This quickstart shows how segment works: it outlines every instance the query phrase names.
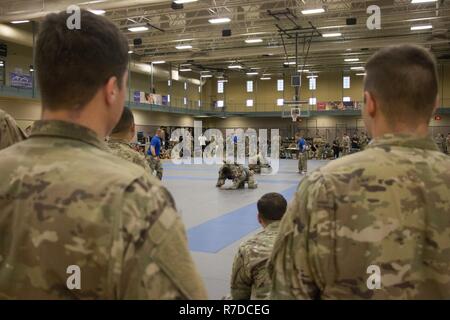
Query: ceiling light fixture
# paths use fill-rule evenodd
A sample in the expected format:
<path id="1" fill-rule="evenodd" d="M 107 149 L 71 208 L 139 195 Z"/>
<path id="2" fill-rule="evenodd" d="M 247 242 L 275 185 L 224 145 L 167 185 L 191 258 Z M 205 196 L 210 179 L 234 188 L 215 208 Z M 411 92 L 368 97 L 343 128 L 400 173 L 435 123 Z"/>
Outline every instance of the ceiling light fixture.
<path id="1" fill-rule="evenodd" d="M 249 76 L 256 75 L 258 75 L 258 72 L 247 72 L 246 74 Z"/>
<path id="2" fill-rule="evenodd" d="M 155 61 L 151 63 L 155 65 L 158 64 L 163 64 L 167 62 L 165 61 Z"/>
<path id="3" fill-rule="evenodd" d="M 251 39 L 247 39 L 244 41 L 248 44 L 259 43 L 263 42 L 263 40 L 259 38 L 255 38 Z"/>
<path id="4" fill-rule="evenodd" d="M 284 62 L 284 65 L 294 65 L 297 63 L 293 61 L 290 62 Z"/>
<path id="5" fill-rule="evenodd" d="M 178 71 L 183 72 L 189 72 L 193 70 L 189 68 L 184 68 L 186 69 L 181 69 Z"/>
<path id="6" fill-rule="evenodd" d="M 222 24 L 230 22 L 232 20 L 229 18 L 214 18 L 207 20 L 210 22 L 208 23 L 215 24 Z"/>
<path id="7" fill-rule="evenodd" d="M 364 76 L 367 74 L 365 73 L 356 73 L 357 76 Z"/>
<path id="8" fill-rule="evenodd" d="M 190 45 L 177 45 L 175 48 L 179 50 L 183 50 L 192 49 L 192 46 Z"/>
<path id="9" fill-rule="evenodd" d="M 28 23 L 31 21 L 29 20 L 17 20 L 15 21 L 11 21 L 12 24 L 21 24 Z"/>
<path id="10" fill-rule="evenodd" d="M 105 10 L 97 9 L 91 9 L 87 10 L 94 14 L 97 15 L 103 15 L 107 12 Z"/>
<path id="11" fill-rule="evenodd" d="M 365 70 L 365 68 L 363 67 L 352 67 L 349 69 L 354 70 Z"/>
<path id="12" fill-rule="evenodd" d="M 199 0 L 174 0 L 173 2 L 177 4 L 184 4 L 196 2 Z"/>
<path id="13" fill-rule="evenodd" d="M 435 2 L 438 0 L 412 0 L 411 3 L 413 4 L 426 3 Z"/>
<path id="14" fill-rule="evenodd" d="M 240 65 L 230 65 L 229 64 L 228 69 L 242 69 L 242 66 Z"/>
<path id="15" fill-rule="evenodd" d="M 432 29 L 434 27 L 431 25 L 416 25 L 418 26 L 413 26 L 411 27 L 411 31 L 415 31 L 422 30 Z"/>
<path id="16" fill-rule="evenodd" d="M 323 32 L 322 37 L 326 38 L 331 37 L 338 37 L 342 36 L 342 33 L 337 32 L 335 33 L 324 33 Z"/>
<path id="17" fill-rule="evenodd" d="M 305 15 L 316 14 L 320 13 L 324 13 L 326 11 L 322 8 L 317 8 L 313 9 L 306 9 L 301 11 L 302 14 Z"/>
<path id="18" fill-rule="evenodd" d="M 261 77 L 260 80 L 271 80 L 271 77 Z"/>
<path id="19" fill-rule="evenodd" d="M 343 61 L 347 62 L 355 62 L 359 61 L 359 58 L 348 58 Z"/>
<path id="20" fill-rule="evenodd" d="M 131 54 L 135 52 L 131 50 L 130 50 L 129 49 L 128 54 Z"/>
<path id="21" fill-rule="evenodd" d="M 210 78 L 213 76 L 210 74 L 204 74 L 206 75 L 201 75 L 201 78 Z"/>
<path id="22" fill-rule="evenodd" d="M 127 29 L 131 32 L 139 32 L 148 31 L 149 29 L 148 27 L 144 26 L 137 26 L 135 27 L 130 27 Z"/>

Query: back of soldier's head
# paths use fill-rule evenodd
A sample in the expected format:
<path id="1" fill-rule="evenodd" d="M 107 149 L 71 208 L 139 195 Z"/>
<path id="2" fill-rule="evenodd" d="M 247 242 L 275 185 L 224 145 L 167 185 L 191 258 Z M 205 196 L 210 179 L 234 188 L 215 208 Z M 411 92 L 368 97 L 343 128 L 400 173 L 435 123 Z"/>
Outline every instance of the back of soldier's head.
<path id="1" fill-rule="evenodd" d="M 287 202 L 285 198 L 281 194 L 277 193 L 267 193 L 260 198 L 257 203 L 258 212 L 262 218 L 266 221 L 276 221 L 281 220 L 286 211 L 287 207 Z"/>
<path id="2" fill-rule="evenodd" d="M 47 15 L 41 24 L 35 51 L 35 58 L 43 108 L 53 111 L 60 110 L 80 110 L 92 100 L 102 86 L 106 84 L 110 78 L 116 77 L 120 90 L 128 65 L 128 43 L 126 38 L 112 22 L 106 18 L 92 13 L 86 10 L 80 10 L 80 29 L 69 29 L 67 24 L 72 14 L 64 11 Z"/>
<path id="3" fill-rule="evenodd" d="M 221 170 L 222 170 L 222 174 L 226 177 L 228 178 L 232 177 L 232 171 L 230 165 L 227 164 L 223 166 Z"/>
<path id="4" fill-rule="evenodd" d="M 381 111 L 389 125 L 394 125 L 401 122 L 408 124 L 412 124 L 424 122 L 428 122 L 432 115 L 436 104 L 438 92 L 438 81 L 436 61 L 432 54 L 425 49 L 421 47 L 413 45 L 402 45 L 388 47 L 380 50 L 370 58 L 366 65 L 366 74 L 364 82 L 364 90 L 370 93 L 378 103 Z"/>
<path id="5" fill-rule="evenodd" d="M 26 137 L 25 133 L 19 127 L 14 119 L 7 113 L 0 109 L 0 150 L 4 149 L 12 145 L 25 139 Z"/>
<path id="6" fill-rule="evenodd" d="M 134 126 L 135 122 L 134 121 L 134 116 L 132 112 L 128 107 L 124 107 L 124 109 L 120 119 L 116 126 L 114 128 L 111 134 L 127 133 L 131 131 Z"/>

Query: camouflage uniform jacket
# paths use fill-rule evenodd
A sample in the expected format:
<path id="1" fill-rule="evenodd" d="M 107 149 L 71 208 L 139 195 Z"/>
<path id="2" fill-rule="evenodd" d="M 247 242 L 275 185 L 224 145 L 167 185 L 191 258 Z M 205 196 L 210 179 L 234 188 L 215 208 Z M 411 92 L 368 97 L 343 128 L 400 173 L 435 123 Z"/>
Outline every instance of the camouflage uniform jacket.
<path id="1" fill-rule="evenodd" d="M 0 109 L 0 150 L 4 149 L 12 145 L 25 139 L 26 135 L 18 126 L 15 121 L 9 114 L 4 111 Z"/>
<path id="2" fill-rule="evenodd" d="M 108 146 L 111 150 L 112 153 L 121 158 L 127 160 L 136 164 L 144 168 L 148 172 L 150 172 L 150 168 L 144 155 L 134 150 L 130 144 L 126 141 L 122 139 L 111 138 L 108 142 Z"/>
<path id="3" fill-rule="evenodd" d="M 450 299 L 450 158 L 438 151 L 432 137 L 420 138 L 402 134 L 396 135 L 389 134 L 372 141 L 364 151 L 336 160 L 312 173 L 303 180 L 281 223 L 279 236 L 275 244 L 269 268 L 273 285 L 271 298 L 279 299 Z M 379 266 L 381 273 L 381 289 L 368 289 L 368 268 L 372 265 Z"/>
<path id="4" fill-rule="evenodd" d="M 249 187 L 253 187 L 256 183 L 253 176 L 255 174 L 247 168 L 242 165 L 238 164 L 224 164 L 219 171 L 219 176 L 218 181 L 216 185 L 218 187 L 224 185 L 227 178 L 223 173 L 223 168 L 227 166 L 230 167 L 232 173 L 233 179 L 233 185 L 229 188 L 236 189 L 245 187 L 246 181 L 249 185 Z"/>
<path id="5" fill-rule="evenodd" d="M 206 297 L 205 291 L 188 250 L 185 231 L 170 194 L 160 183 L 141 168 L 109 153 L 106 143 L 88 128 L 62 121 L 39 121 L 35 124 L 30 138 L 0 152 L 0 299 L 161 299 L 188 298 L 201 299 Z M 67 268 L 74 265 L 79 267 L 81 272 L 81 289 L 69 290 Z"/>
<path id="6" fill-rule="evenodd" d="M 248 240 L 240 245 L 239 250 L 234 259 L 231 280 L 231 297 L 235 300 L 241 300 L 256 299 L 254 300 L 268 299 L 270 294 L 271 284 L 267 272 L 267 263 L 270 257 L 275 240 L 277 236 L 280 223 L 279 221 L 275 221 L 268 225 L 265 229 L 258 233 Z"/>

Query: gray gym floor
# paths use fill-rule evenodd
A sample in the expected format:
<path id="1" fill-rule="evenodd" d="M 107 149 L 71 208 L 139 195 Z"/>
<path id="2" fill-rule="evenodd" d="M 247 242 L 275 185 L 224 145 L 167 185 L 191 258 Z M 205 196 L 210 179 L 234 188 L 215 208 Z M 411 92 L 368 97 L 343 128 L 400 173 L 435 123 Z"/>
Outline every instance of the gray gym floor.
<path id="1" fill-rule="evenodd" d="M 175 165 L 170 160 L 163 163 L 164 171 L 163 183 L 170 191 L 174 197 L 179 211 L 185 224 L 188 233 L 189 243 L 194 259 L 206 285 L 210 299 L 220 299 L 228 294 L 231 271 L 234 255 L 240 243 L 260 230 L 257 220 L 256 202 L 264 194 L 270 192 L 278 192 L 283 194 L 289 201 L 294 193 L 298 184 L 303 176 L 297 173 L 297 160 L 280 160 L 280 167 L 277 175 L 256 175 L 258 189 L 232 190 L 221 190 L 215 187 L 217 181 L 219 165 L 196 165 Z M 328 161 L 309 160 L 308 165 L 309 172 L 323 165 Z"/>

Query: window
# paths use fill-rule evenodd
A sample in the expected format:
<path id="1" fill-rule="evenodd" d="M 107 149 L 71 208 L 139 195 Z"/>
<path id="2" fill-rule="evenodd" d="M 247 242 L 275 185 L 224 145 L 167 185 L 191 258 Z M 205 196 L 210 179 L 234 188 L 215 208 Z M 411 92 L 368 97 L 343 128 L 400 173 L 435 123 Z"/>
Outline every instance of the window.
<path id="1" fill-rule="evenodd" d="M 316 98 L 315 97 L 313 98 L 309 98 L 309 104 L 312 105 L 316 105 Z"/>
<path id="2" fill-rule="evenodd" d="M 283 106 L 284 104 L 284 99 L 277 99 L 277 106 Z"/>
<path id="3" fill-rule="evenodd" d="M 309 89 L 312 90 L 316 90 L 316 77 L 313 77 L 309 78 Z"/>
<path id="4" fill-rule="evenodd" d="M 253 92 L 253 81 L 249 80 L 248 82 L 247 80 L 247 92 Z"/>
<path id="5" fill-rule="evenodd" d="M 187 82 L 185 82 L 184 85 L 184 89 L 186 92 L 187 88 Z"/>
<path id="6" fill-rule="evenodd" d="M 283 79 L 279 79 L 278 81 L 277 79 L 277 91 L 284 91 L 284 81 Z"/>
<path id="7" fill-rule="evenodd" d="M 221 108 L 224 107 L 224 101 L 222 100 L 218 100 L 217 103 L 217 107 Z"/>
<path id="8" fill-rule="evenodd" d="M 343 97 L 343 102 L 350 102 L 351 100 L 351 98 L 349 97 Z"/>
<path id="9" fill-rule="evenodd" d="M 246 102 L 246 106 L 249 107 L 253 107 L 253 100 L 252 99 L 248 99 Z"/>
<path id="10" fill-rule="evenodd" d="M 185 96 L 183 99 L 184 105 L 187 105 L 187 99 Z"/>
<path id="11" fill-rule="evenodd" d="M 171 80 L 168 80 L 168 85 L 170 88 L 171 84 Z"/>
<path id="12" fill-rule="evenodd" d="M 344 76 L 343 79 L 343 88 L 345 89 L 349 89 L 350 87 L 350 76 Z"/>
<path id="13" fill-rule="evenodd" d="M 171 98 L 169 93 L 167 97 L 167 102 L 170 103 L 170 98 Z"/>
<path id="14" fill-rule="evenodd" d="M 220 93 L 224 93 L 224 83 L 222 82 L 218 82 L 217 87 L 217 92 Z"/>

